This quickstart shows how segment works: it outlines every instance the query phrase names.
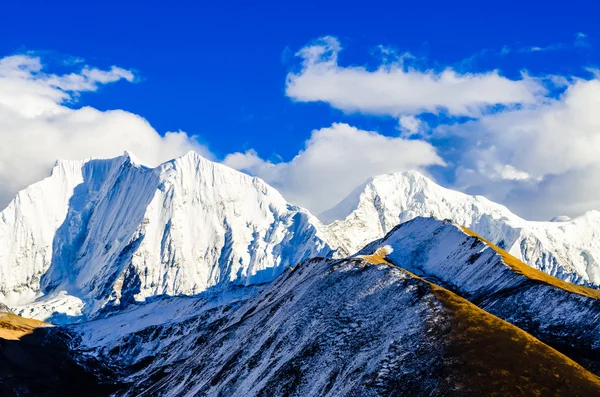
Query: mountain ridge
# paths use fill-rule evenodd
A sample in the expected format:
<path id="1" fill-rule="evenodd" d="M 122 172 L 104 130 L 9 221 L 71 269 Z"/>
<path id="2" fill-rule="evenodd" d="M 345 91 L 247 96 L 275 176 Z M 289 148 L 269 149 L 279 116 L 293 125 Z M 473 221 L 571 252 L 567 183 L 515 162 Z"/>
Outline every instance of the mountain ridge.
<path id="1" fill-rule="evenodd" d="M 142 345 L 161 345 L 160 352 L 148 360 L 140 360 L 133 373 L 125 371 L 124 376 L 130 384 L 116 395 L 246 395 L 250 396 L 317 395 L 335 396 L 358 395 L 486 395 L 492 393 L 513 394 L 518 391 L 583 395 L 600 390 L 600 379 L 567 357 L 518 328 L 482 310 L 455 294 L 396 266 L 373 263 L 361 258 L 328 259 L 314 258 L 286 271 L 257 294 L 226 307 L 203 310 L 201 315 L 164 326 L 153 326 L 85 351 L 104 362 L 114 362 L 140 354 Z M 96 323 L 116 321 L 125 313 L 112 318 L 100 319 Z M 91 334 L 103 327 L 89 325 Z"/>
<path id="2" fill-rule="evenodd" d="M 561 222 L 526 221 L 511 212 L 507 207 L 493 202 L 482 196 L 473 196 L 441 187 L 425 176 L 415 171 L 381 175 L 372 178 L 337 206 L 345 210 L 352 207 L 351 203 L 356 202 L 355 208 L 343 219 L 335 221 L 325 226 L 330 233 L 337 236 L 345 252 L 350 254 L 357 251 L 370 242 L 382 237 L 396 225 L 419 216 L 434 216 L 440 219 L 450 219 L 474 231 L 535 268 L 573 283 L 596 286 L 600 283 L 600 245 L 595 237 L 600 235 L 600 211 L 590 211 L 576 218 Z M 334 207 L 329 214 L 338 212 Z"/>
<path id="3" fill-rule="evenodd" d="M 41 370 L 35 365 L 9 367 L 0 374 L 0 384 L 17 385 L 24 394 L 32 384 L 30 394 L 46 386 L 46 395 L 64 395 L 65 382 L 56 382 L 56 376 L 78 373 L 85 387 L 101 387 L 118 396 L 246 395 L 251 396 L 318 395 L 335 396 L 358 395 L 447 395 L 532 394 L 593 395 L 600 392 L 598 345 L 600 300 L 566 290 L 528 278 L 511 267 L 497 247 L 448 220 L 416 218 L 394 227 L 386 236 L 367 245 L 353 257 L 339 259 L 314 257 L 288 267 L 271 283 L 208 291 L 192 296 L 165 296 L 135 303 L 86 322 L 36 331 L 19 341 L 0 341 L 0 345 L 23 347 L 42 364 L 56 361 L 56 353 L 64 363 L 41 377 L 32 375 Z M 571 289 L 585 289 L 556 279 Z M 9 357 L 9 363 L 17 362 L 18 357 Z M 581 350 L 593 355 L 582 357 Z"/>
<path id="4" fill-rule="evenodd" d="M 600 373 L 600 325 L 597 321 L 600 316 L 600 291 L 568 283 L 548 275 L 530 267 L 471 231 L 448 220 L 443 221 L 430 218 L 416 218 L 397 226 L 384 237 L 369 244 L 356 255 L 366 259 L 374 253 L 381 260 L 404 269 L 453 292 L 486 311 L 515 325 L 549 345 L 561 351 L 596 373 Z"/>

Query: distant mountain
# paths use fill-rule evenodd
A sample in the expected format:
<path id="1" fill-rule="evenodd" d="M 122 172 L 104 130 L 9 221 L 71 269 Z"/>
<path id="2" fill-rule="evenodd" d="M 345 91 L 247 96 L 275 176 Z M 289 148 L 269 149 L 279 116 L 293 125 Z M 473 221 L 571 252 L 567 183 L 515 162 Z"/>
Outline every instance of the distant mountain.
<path id="1" fill-rule="evenodd" d="M 398 224 L 417 217 L 436 217 L 440 219 L 451 219 L 458 224 L 469 228 L 529 265 L 546 273 L 573 283 L 597 286 L 600 282 L 600 211 L 591 211 L 577 218 L 558 217 L 552 222 L 539 222 L 527 221 L 510 212 L 506 207 L 492 202 L 481 196 L 472 196 L 441 187 L 428 178 L 414 171 L 377 176 L 357 188 L 353 193 L 334 208 L 320 215 L 321 220 L 332 223 L 326 229 L 338 237 L 342 249 L 349 254 L 354 253 L 373 240 L 381 238 Z"/>
<path id="2" fill-rule="evenodd" d="M 144 167 L 129 154 L 109 160 L 59 161 L 48 178 L 20 192 L 0 215 L 0 301 L 21 309 L 20 313 L 28 317 L 51 318 L 62 312 L 68 316 L 91 315 L 159 295 L 192 295 L 220 285 L 269 282 L 284 269 L 310 257 L 330 255 L 333 251 L 320 229 L 320 222 L 305 210 L 288 204 L 278 192 L 260 180 L 207 160 L 191 151 L 182 157 L 153 168 Z"/>

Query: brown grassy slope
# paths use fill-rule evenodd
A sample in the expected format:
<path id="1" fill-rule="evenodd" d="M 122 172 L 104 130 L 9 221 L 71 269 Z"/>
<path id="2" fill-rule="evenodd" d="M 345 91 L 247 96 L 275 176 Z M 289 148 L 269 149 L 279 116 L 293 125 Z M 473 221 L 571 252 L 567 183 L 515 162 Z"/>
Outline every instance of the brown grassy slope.
<path id="1" fill-rule="evenodd" d="M 431 337 L 436 338 L 444 345 L 444 360 L 437 395 L 474 395 L 497 396 L 517 395 L 532 396 L 600 396 L 600 379 L 569 358 L 517 327 L 479 308 L 465 299 L 444 288 L 423 279 L 405 270 L 401 269 L 412 277 L 419 279 L 430 286 L 433 293 L 444 309 L 446 317 L 433 322 Z M 385 264 L 392 266 L 381 253 L 362 256 L 364 261 L 374 264 Z"/>
<path id="2" fill-rule="evenodd" d="M 566 291 L 595 299 L 600 299 L 600 290 L 585 287 L 569 283 L 547 274 L 531 267 L 526 264 L 482 237 L 466 227 L 460 226 L 461 230 L 467 234 L 478 239 L 500 254 L 503 260 L 513 271 L 533 280 L 562 289 Z"/>
<path id="3" fill-rule="evenodd" d="M 37 320 L 25 318 L 12 313 L 0 313 L 0 338 L 8 340 L 18 340 L 23 336 L 32 333 L 34 329 L 47 326 L 50 326 L 50 324 Z"/>
<path id="4" fill-rule="evenodd" d="M 600 379 L 572 360 L 515 326 L 488 313 L 450 291 L 434 286 L 432 291 L 448 312 L 449 320 L 446 326 L 446 359 L 443 370 L 449 375 L 445 378 L 453 379 L 452 383 L 447 385 L 446 389 L 467 390 L 470 395 L 496 395 L 500 396 L 517 395 L 547 396 L 551 395 L 568 396 L 600 396 Z"/>

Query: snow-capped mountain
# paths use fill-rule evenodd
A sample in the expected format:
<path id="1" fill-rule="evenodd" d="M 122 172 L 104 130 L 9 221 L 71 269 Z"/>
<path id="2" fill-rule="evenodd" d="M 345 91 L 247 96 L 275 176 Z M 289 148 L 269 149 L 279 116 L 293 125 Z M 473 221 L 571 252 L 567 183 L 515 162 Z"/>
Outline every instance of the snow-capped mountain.
<path id="1" fill-rule="evenodd" d="M 328 232 L 337 236 L 343 249 L 350 254 L 355 252 L 370 242 L 383 236 L 399 223 L 421 216 L 452 220 L 461 225 L 469 228 L 534 268 L 573 283 L 599 285 L 600 281 L 600 212 L 592 211 L 574 219 L 559 217 L 553 222 L 526 221 L 511 212 L 505 207 L 480 196 L 472 196 L 441 187 L 428 178 L 414 171 L 377 176 L 358 188 L 335 207 L 319 216 L 324 221 L 329 222 Z"/>
<path id="2" fill-rule="evenodd" d="M 20 192 L 0 215 L 0 299 L 10 306 L 20 306 L 20 313 L 30 317 L 46 318 L 54 312 L 91 315 L 106 307 L 123 307 L 132 302 L 159 295 L 192 295 L 226 283 L 248 284 L 270 281 L 285 268 L 315 255 L 328 256 L 332 251 L 320 229 L 320 222 L 306 211 L 288 204 L 278 192 L 260 180 L 205 159 L 193 152 L 154 168 L 143 167 L 130 153 L 108 160 L 58 161 L 49 177 Z"/>

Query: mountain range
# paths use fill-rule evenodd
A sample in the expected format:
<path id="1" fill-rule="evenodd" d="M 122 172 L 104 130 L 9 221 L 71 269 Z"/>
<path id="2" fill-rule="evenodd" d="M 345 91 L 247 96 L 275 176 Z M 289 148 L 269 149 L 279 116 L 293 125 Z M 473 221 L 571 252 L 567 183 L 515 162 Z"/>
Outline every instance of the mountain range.
<path id="1" fill-rule="evenodd" d="M 0 340 L 0 391 L 7 395 L 81 395 L 81 390 L 99 390 L 98 395 L 306 396 L 455 395 L 598 395 L 600 387 L 600 257 L 600 212 L 592 211 L 574 219 L 562 217 L 546 222 L 528 222 L 488 199 L 446 189 L 414 171 L 377 176 L 364 183 L 336 206 L 315 218 L 308 210 L 290 204 L 266 182 L 190 153 L 154 168 L 146 167 L 129 152 L 117 158 L 57 162 L 49 177 L 21 191 L 0 215 L 0 302 L 7 326 L 23 330 L 16 340 Z M 71 384 L 61 380 L 72 376 L 79 380 Z"/>
<path id="2" fill-rule="evenodd" d="M 232 282 L 243 285 L 271 281 L 285 268 L 313 256 L 345 256 L 354 253 L 370 242 L 384 235 L 399 223 L 421 216 L 449 219 L 469 228 L 533 267 L 572 283 L 593 286 L 600 282 L 600 224 L 600 212 L 591 211 L 575 219 L 550 222 L 531 222 L 523 220 L 504 207 L 479 196 L 470 196 L 441 187 L 426 177 L 414 171 L 378 176 L 361 186 L 334 208 L 321 215 L 326 225 L 304 209 L 290 204 L 274 189 L 262 181 L 205 159 L 193 151 L 184 156 L 153 168 L 145 167 L 129 153 L 113 159 L 90 159 L 83 161 L 58 161 L 49 177 L 21 191 L 0 215 L 0 299 L 21 314 L 44 320 L 59 315 L 75 318 L 94 316 L 98 313 L 156 296 L 191 295 Z"/>

